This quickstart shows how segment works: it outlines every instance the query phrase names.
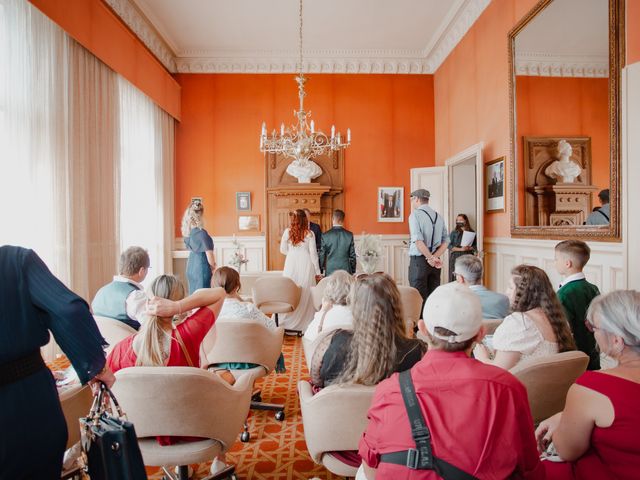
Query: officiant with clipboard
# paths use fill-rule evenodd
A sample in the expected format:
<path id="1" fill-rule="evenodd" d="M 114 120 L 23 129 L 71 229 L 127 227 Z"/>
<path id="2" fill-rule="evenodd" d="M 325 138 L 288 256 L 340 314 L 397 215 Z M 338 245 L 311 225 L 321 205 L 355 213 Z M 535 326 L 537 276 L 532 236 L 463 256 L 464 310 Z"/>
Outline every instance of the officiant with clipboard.
<path id="1" fill-rule="evenodd" d="M 475 231 L 471 227 L 468 218 L 466 214 L 458 214 L 456 218 L 455 229 L 451 231 L 450 235 L 448 248 L 450 252 L 449 259 L 449 269 L 450 281 L 456 281 L 454 272 L 456 259 L 463 255 L 470 254 L 476 255 L 477 251 L 477 240 Z"/>

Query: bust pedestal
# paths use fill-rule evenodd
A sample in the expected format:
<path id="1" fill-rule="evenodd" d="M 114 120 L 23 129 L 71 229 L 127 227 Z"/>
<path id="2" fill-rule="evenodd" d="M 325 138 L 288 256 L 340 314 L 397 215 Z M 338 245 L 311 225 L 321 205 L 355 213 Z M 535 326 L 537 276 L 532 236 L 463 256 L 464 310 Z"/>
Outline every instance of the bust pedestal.
<path id="1" fill-rule="evenodd" d="M 532 190 L 536 197 L 538 217 L 538 225 L 549 226 L 559 226 L 582 225 L 591 211 L 592 205 L 592 194 L 599 189 L 595 186 L 577 184 L 575 183 L 558 183 L 553 185 L 535 186 Z"/>

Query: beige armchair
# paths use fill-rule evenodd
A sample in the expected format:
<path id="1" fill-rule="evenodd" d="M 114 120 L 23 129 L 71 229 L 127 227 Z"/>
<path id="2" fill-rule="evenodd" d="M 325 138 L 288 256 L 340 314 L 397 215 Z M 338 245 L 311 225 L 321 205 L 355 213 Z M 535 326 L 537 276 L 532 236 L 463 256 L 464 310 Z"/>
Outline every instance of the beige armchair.
<path id="1" fill-rule="evenodd" d="M 278 314 L 291 313 L 297 308 L 301 295 L 301 288 L 288 277 L 280 276 L 282 277 L 263 277 L 256 280 L 252 291 L 253 301 L 257 308 L 267 315 L 274 315 L 276 325 L 278 325 Z M 290 331 L 302 336 L 303 332 L 295 330 Z"/>
<path id="2" fill-rule="evenodd" d="M 63 391 L 59 397 L 68 430 L 67 449 L 79 441 L 80 441 L 80 432 L 79 419 L 88 415 L 93 402 L 93 395 L 90 387 L 77 384 Z"/>
<path id="3" fill-rule="evenodd" d="M 502 323 L 503 319 L 484 319 L 483 318 L 482 323 L 485 328 L 485 333 L 488 335 L 493 335 L 498 326 Z"/>
<path id="4" fill-rule="evenodd" d="M 367 425 L 367 412 L 370 406 L 375 389 L 373 386 L 351 385 L 332 385 L 313 395 L 311 385 L 305 381 L 299 381 L 298 387 L 305 439 L 310 456 L 316 463 L 324 465 L 328 470 L 337 475 L 345 477 L 354 477 L 357 469 L 345 464 L 326 452 L 339 451 L 358 450 L 359 441 Z"/>
<path id="5" fill-rule="evenodd" d="M 328 277 L 324 277 L 314 286 L 310 288 L 312 300 L 312 302 L 316 311 L 320 310 L 322 306 L 322 301 L 327 282 L 328 282 Z"/>
<path id="6" fill-rule="evenodd" d="M 195 367 L 130 367 L 118 371 L 112 390 L 128 418 L 134 424 L 145 466 L 162 466 L 166 477 L 175 480 L 175 476 L 167 467 L 180 465 L 180 478 L 186 480 L 186 465 L 206 462 L 227 451 L 235 442 L 249 411 L 252 384 L 249 377 L 241 378 L 232 386 L 214 374 Z M 181 436 L 202 437 L 203 440 L 160 446 L 155 436 Z M 233 475 L 233 466 L 222 472 L 206 479 L 221 479 Z"/>
<path id="7" fill-rule="evenodd" d="M 233 321 L 227 320 L 219 321 L 203 341 L 200 353 L 202 366 L 207 367 L 212 364 L 227 363 L 251 363 L 261 366 L 250 369 L 231 371 L 235 378 L 249 377 L 252 384 L 258 378 L 268 375 L 275 367 L 282 350 L 284 330 L 281 326 L 272 331 L 261 323 L 248 319 L 234 319 Z M 282 421 L 285 417 L 283 405 L 263 402 L 259 391 L 254 393 L 251 403 L 251 409 L 275 411 L 277 420 Z M 249 442 L 250 436 L 246 422 L 241 437 L 242 442 Z"/>
<path id="8" fill-rule="evenodd" d="M 543 420 L 563 410 L 568 390 L 578 377 L 586 370 L 589 358 L 585 353 L 578 351 L 570 351 L 521 362 L 510 370 L 526 387 L 534 423 L 538 424 Z"/>
<path id="9" fill-rule="evenodd" d="M 398 285 L 398 289 L 400 293 L 400 297 L 408 336 L 412 339 L 414 336 L 414 327 L 416 327 L 421 314 L 423 300 L 418 290 L 412 287 Z"/>
<path id="10" fill-rule="evenodd" d="M 129 336 L 138 332 L 128 325 L 120 321 L 111 318 L 94 315 L 94 318 L 101 334 L 110 345 L 105 350 L 107 354 L 113 349 L 115 345 Z"/>

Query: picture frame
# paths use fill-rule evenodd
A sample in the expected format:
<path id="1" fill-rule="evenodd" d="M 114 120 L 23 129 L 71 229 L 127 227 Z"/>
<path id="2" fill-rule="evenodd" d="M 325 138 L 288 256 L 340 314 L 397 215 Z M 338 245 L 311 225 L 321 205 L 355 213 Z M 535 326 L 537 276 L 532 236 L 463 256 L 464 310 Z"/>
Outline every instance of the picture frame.
<path id="1" fill-rule="evenodd" d="M 260 215 L 239 215 L 238 218 L 238 231 L 260 231 Z"/>
<path id="2" fill-rule="evenodd" d="M 236 207 L 237 211 L 251 211 L 251 196 L 250 192 L 236 192 Z"/>
<path id="3" fill-rule="evenodd" d="M 386 186 L 378 187 L 377 202 L 377 222 L 404 222 L 404 187 Z"/>
<path id="4" fill-rule="evenodd" d="M 505 190 L 505 165 L 506 157 L 502 156 L 485 164 L 485 174 L 484 179 L 485 195 L 485 211 L 493 213 L 506 211 Z"/>

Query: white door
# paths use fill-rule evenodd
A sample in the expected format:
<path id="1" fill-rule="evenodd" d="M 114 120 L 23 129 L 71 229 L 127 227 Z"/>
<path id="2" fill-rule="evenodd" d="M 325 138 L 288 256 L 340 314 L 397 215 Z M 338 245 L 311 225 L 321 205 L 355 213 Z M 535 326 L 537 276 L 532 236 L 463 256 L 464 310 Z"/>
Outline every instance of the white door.
<path id="1" fill-rule="evenodd" d="M 448 171 L 447 167 L 426 167 L 424 168 L 414 168 L 410 170 L 410 179 L 411 191 L 422 188 L 427 189 L 430 193 L 429 205 L 445 219 L 449 219 L 449 207 L 447 199 L 448 193 Z M 448 277 L 448 268 L 447 255 L 443 255 L 443 267 L 441 277 L 441 283 L 444 283 Z M 404 270 L 408 273 L 408 253 L 406 259 L 407 264 Z M 445 222 L 448 229 L 449 227 L 448 222 Z"/>

